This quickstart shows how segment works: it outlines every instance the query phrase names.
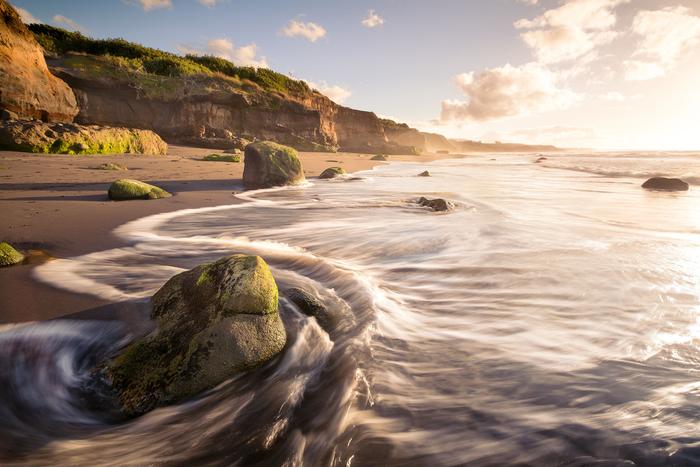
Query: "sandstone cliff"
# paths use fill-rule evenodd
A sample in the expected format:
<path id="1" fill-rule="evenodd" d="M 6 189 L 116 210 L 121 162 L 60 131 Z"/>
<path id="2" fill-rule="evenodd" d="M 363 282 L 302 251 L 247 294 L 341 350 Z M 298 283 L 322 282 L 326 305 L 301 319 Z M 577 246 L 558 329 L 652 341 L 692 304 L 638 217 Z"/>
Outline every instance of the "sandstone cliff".
<path id="1" fill-rule="evenodd" d="M 70 87 L 65 83 L 51 74 L 48 69 L 41 48 L 13 8 L 4 0 L 0 0 L 0 84 L 0 110 L 3 110 L 6 117 L 13 116 L 24 118 L 37 118 L 46 121 L 57 121 L 70 122 L 78 112 L 75 96 Z"/>

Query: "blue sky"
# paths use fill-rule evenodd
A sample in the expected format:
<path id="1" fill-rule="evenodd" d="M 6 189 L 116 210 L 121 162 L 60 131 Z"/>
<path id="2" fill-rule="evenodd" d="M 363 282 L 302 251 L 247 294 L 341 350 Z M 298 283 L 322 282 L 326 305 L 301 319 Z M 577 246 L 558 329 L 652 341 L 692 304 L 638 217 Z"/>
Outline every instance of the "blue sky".
<path id="1" fill-rule="evenodd" d="M 313 82 L 349 106 L 371 111 L 451 136 L 477 139 L 538 140 L 549 138 L 558 144 L 613 148 L 635 146 L 633 128 L 615 126 L 615 136 L 601 114 L 615 122 L 653 108 L 641 105 L 651 96 L 680 89 L 691 91 L 675 74 L 695 73 L 700 65 L 697 42 L 700 37 L 699 2 L 695 0 L 389 0 L 315 1 L 167 0 L 15 0 L 11 2 L 42 22 L 70 28 L 80 27 L 88 35 L 99 38 L 118 37 L 174 52 L 189 50 L 221 54 L 267 64 L 270 68 Z M 684 30 L 664 48 L 678 51 L 670 58 L 651 47 L 656 30 L 668 30 L 668 21 Z M 678 147 L 679 130 L 670 128 L 653 139 L 643 127 L 638 130 L 647 148 Z M 322 27 L 324 35 L 289 37 L 281 31 L 292 21 Z M 361 24 L 373 10 L 384 22 L 371 28 Z M 678 102 L 700 103 L 700 95 L 693 95 Z M 254 44 L 256 50 L 240 49 Z M 696 144 L 692 138 L 682 144 Z"/>

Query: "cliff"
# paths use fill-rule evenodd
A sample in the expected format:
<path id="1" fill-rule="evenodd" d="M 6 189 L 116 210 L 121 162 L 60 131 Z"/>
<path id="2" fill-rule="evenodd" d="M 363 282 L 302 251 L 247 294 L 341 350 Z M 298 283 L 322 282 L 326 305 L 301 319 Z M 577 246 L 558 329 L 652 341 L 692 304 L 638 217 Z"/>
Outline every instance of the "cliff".
<path id="1" fill-rule="evenodd" d="M 51 74 L 47 67 L 42 50 L 35 40 L 33 35 L 23 23 L 13 8 L 4 0 L 0 0 L 0 84 L 0 108 L 3 112 L 4 118 L 36 118 L 47 121 L 70 122 L 78 112 L 75 96 L 70 87 L 65 83 Z"/>

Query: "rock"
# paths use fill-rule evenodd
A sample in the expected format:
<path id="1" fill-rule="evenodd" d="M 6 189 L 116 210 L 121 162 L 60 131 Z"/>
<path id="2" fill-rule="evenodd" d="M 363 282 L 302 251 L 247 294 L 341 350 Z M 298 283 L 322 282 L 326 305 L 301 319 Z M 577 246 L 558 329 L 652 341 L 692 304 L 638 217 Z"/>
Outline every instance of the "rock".
<path id="1" fill-rule="evenodd" d="M 247 140 L 247 139 L 235 136 L 229 139 L 231 140 L 230 145 L 230 149 L 226 151 L 232 150 L 239 151 L 243 152 L 242 151 L 247 147 L 247 145 L 251 143 L 251 141 Z"/>
<path id="2" fill-rule="evenodd" d="M 236 154 L 229 155 L 217 154 L 210 154 L 202 158 L 203 161 L 228 162 L 232 162 L 236 163 L 240 162 L 240 156 Z"/>
<path id="3" fill-rule="evenodd" d="M 388 157 L 386 155 L 380 154 L 372 157 L 370 160 L 381 161 L 387 161 L 388 159 Z"/>
<path id="4" fill-rule="evenodd" d="M 20 263 L 25 259 L 24 255 L 19 252 L 15 249 L 9 244 L 1 241 L 0 246 L 0 267 L 8 266 Z"/>
<path id="5" fill-rule="evenodd" d="M 19 119 L 17 114 L 6 109 L 2 109 L 0 112 L 0 120 L 4 121 L 11 120 L 15 120 Z"/>
<path id="6" fill-rule="evenodd" d="M 546 157 L 540 157 L 535 160 L 535 163 L 540 163 L 547 160 L 549 159 Z"/>
<path id="7" fill-rule="evenodd" d="M 167 144 L 156 134 L 149 130 L 108 127 L 98 127 L 73 124 L 47 123 L 36 120 L 17 120 L 0 122 L 0 149 L 37 153 L 78 154 L 117 154 L 128 153 L 162 155 L 167 153 Z"/>
<path id="8" fill-rule="evenodd" d="M 424 197 L 420 197 L 416 203 L 422 206 L 427 207 L 437 212 L 451 211 L 455 208 L 455 204 L 449 201 L 440 198 L 434 199 L 429 199 Z"/>
<path id="9" fill-rule="evenodd" d="M 65 82 L 51 74 L 46 64 L 41 46 L 36 41 L 34 36 L 23 23 L 18 14 L 5 0 L 0 0 L 0 80 L 2 84 L 2 92 L 0 92 L 0 107 L 16 117 L 40 119 L 46 121 L 71 121 L 78 112 L 76 98 L 72 90 Z M 7 114 L 3 114 L 3 120 Z"/>
<path id="10" fill-rule="evenodd" d="M 153 296 L 151 317 L 157 322 L 157 329 L 149 335 L 133 343 L 120 355 L 107 365 L 106 373 L 118 395 L 122 410 L 126 415 L 135 416 L 157 407 L 183 400 L 215 386 L 238 373 L 261 366 L 276 356 L 286 344 L 286 333 L 278 311 L 278 290 L 268 265 L 258 256 L 234 255 L 174 276 Z"/>
<path id="11" fill-rule="evenodd" d="M 432 175 L 429 173 L 430 172 L 426 170 L 418 174 L 417 176 L 422 177 L 429 177 Z"/>
<path id="12" fill-rule="evenodd" d="M 288 289 L 284 293 L 285 297 L 299 308 L 301 312 L 316 319 L 320 327 L 329 333 L 334 330 L 338 323 L 339 317 L 330 313 L 328 309 L 317 297 L 303 289 L 297 287 Z"/>
<path id="13" fill-rule="evenodd" d="M 129 200 L 166 198 L 172 195 L 161 188 L 137 180 L 129 179 L 121 179 L 112 183 L 108 191 L 109 199 L 116 201 Z"/>
<path id="14" fill-rule="evenodd" d="M 129 169 L 125 166 L 123 166 L 119 164 L 113 163 L 104 163 L 99 166 L 95 168 L 98 170 L 119 171 L 126 171 Z"/>
<path id="15" fill-rule="evenodd" d="M 245 150 L 243 181 L 246 188 L 262 188 L 278 186 L 299 184 L 305 180 L 302 166 L 295 149 L 272 142 L 266 141 L 249 144 Z"/>
<path id="16" fill-rule="evenodd" d="M 642 188 L 651 190 L 666 191 L 685 191 L 689 190 L 689 184 L 684 181 L 680 179 L 674 178 L 654 177 L 649 179 L 642 184 Z"/>
<path id="17" fill-rule="evenodd" d="M 346 171 L 341 167 L 331 167 L 326 169 L 319 175 L 319 179 L 330 179 L 346 174 Z"/>
<path id="18" fill-rule="evenodd" d="M 223 151 L 226 154 L 232 154 L 239 155 L 243 155 L 243 151 L 239 149 L 233 148 L 231 149 L 227 149 Z"/>

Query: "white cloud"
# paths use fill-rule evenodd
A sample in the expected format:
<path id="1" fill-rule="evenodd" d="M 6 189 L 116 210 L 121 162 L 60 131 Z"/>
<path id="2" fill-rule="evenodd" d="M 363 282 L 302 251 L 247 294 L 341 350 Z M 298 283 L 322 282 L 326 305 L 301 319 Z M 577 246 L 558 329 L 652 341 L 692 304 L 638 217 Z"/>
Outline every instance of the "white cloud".
<path id="1" fill-rule="evenodd" d="M 22 22 L 26 24 L 41 24 L 42 22 L 32 15 L 30 12 L 23 8 L 13 5 L 11 5 L 18 14 Z"/>
<path id="2" fill-rule="evenodd" d="M 579 99 L 578 95 L 571 91 L 559 87 L 557 74 L 537 63 L 529 63 L 519 67 L 515 67 L 508 64 L 502 67 L 490 69 L 477 73 L 471 72 L 458 75 L 456 79 L 458 85 L 466 97 L 466 101 L 445 100 L 442 104 L 441 121 L 482 121 L 512 116 L 524 115 L 569 107 Z"/>
<path id="3" fill-rule="evenodd" d="M 238 47 L 228 38 L 216 38 L 208 41 L 204 50 L 190 47 L 186 45 L 179 45 L 178 50 L 182 53 L 199 55 L 203 54 L 212 55 L 229 60 L 239 66 L 248 66 L 268 68 L 266 57 L 258 57 L 258 47 L 254 44 L 249 44 L 244 46 Z"/>
<path id="4" fill-rule="evenodd" d="M 527 19 L 522 19 L 515 22 L 514 27 L 525 30 L 520 36 L 532 50 L 536 58 L 543 63 L 555 63 L 573 60 L 590 53 L 599 46 L 609 43 L 617 37 L 618 33 L 613 30 L 617 20 L 614 9 L 621 4 L 627 3 L 631 0 L 570 0 L 561 6 L 546 11 L 541 15 L 531 20 Z"/>
<path id="5" fill-rule="evenodd" d="M 598 96 L 603 100 L 615 102 L 624 102 L 626 99 L 624 95 L 618 92 L 612 91 Z"/>
<path id="6" fill-rule="evenodd" d="M 87 30 L 71 19 L 59 14 L 54 15 L 52 19 L 54 23 L 56 23 L 66 27 L 68 29 L 74 31 L 78 31 L 83 32 Z"/>
<path id="7" fill-rule="evenodd" d="M 368 28 L 375 28 L 380 26 L 384 24 L 384 19 L 377 14 L 374 10 L 369 10 L 366 17 L 362 20 L 361 24 Z"/>
<path id="8" fill-rule="evenodd" d="M 694 16 L 688 8 L 678 6 L 652 11 L 647 10 L 641 11 L 635 16 L 632 27 L 632 32 L 641 37 L 631 60 L 624 61 L 625 77 L 628 80 L 647 80 L 663 76 L 675 67 L 684 55 L 689 52 L 700 43 L 700 17 Z"/>
<path id="9" fill-rule="evenodd" d="M 529 5 L 536 5 L 538 4 L 538 0 L 516 0 L 520 3 L 521 3 Z"/>
<path id="10" fill-rule="evenodd" d="M 352 95 L 351 91 L 346 88 L 342 87 L 338 85 L 330 85 L 323 81 L 318 83 L 307 81 L 305 82 L 313 89 L 315 89 L 335 102 L 339 104 L 343 103 Z"/>
<path id="11" fill-rule="evenodd" d="M 218 0 L 196 0 L 202 5 L 210 8 L 215 7 L 218 2 Z"/>
<path id="12" fill-rule="evenodd" d="M 285 36 L 290 37 L 302 37 L 312 42 L 313 42 L 325 36 L 327 31 L 321 25 L 311 22 L 306 23 L 296 20 L 290 20 L 288 24 L 279 31 Z"/>
<path id="13" fill-rule="evenodd" d="M 166 8 L 172 8 L 172 0 L 128 0 L 129 3 L 134 3 L 140 5 L 144 11 L 148 12 L 155 9 Z"/>

